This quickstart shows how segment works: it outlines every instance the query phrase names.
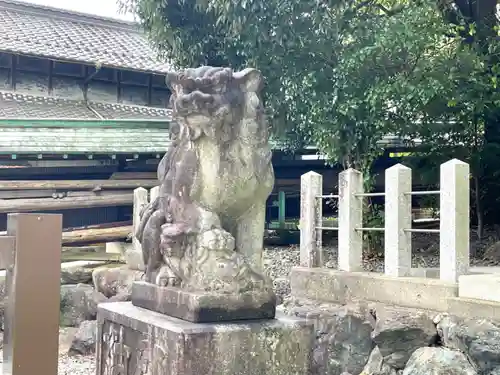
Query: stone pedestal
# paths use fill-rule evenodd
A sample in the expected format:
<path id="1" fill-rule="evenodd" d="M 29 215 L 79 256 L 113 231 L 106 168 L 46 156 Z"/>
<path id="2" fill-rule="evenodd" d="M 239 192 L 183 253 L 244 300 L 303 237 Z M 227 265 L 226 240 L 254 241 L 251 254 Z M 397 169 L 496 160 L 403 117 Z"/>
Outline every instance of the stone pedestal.
<path id="1" fill-rule="evenodd" d="M 192 323 L 138 307 L 129 302 L 102 303 L 98 310 L 97 375 L 119 374 L 124 375 L 302 375 L 310 373 L 311 360 L 314 334 L 313 328 L 302 319 L 280 315 L 275 319 L 255 321 L 224 323 Z"/>
<path id="2" fill-rule="evenodd" d="M 240 320 L 274 319 L 276 310 L 276 297 L 273 291 L 253 291 L 246 293 L 232 295 L 228 294 L 204 293 L 189 292 L 175 287 L 162 287 L 146 282 L 137 281 L 133 283 L 131 298 L 133 305 L 181 319 L 196 323 L 217 322 Z"/>

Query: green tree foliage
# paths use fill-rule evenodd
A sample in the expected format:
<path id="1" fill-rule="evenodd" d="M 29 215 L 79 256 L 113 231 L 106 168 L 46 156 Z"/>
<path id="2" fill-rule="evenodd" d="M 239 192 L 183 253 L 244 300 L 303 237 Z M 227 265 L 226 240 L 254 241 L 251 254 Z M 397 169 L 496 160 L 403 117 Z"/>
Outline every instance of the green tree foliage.
<path id="1" fill-rule="evenodd" d="M 410 125 L 424 116 L 428 106 L 437 105 L 451 68 L 450 59 L 455 59 L 457 42 L 452 29 L 444 22 L 434 3 L 424 0 L 415 2 L 393 1 L 245 0 L 239 1 L 219 0 L 125 0 L 124 6 L 137 14 L 153 43 L 166 57 L 178 66 L 194 66 L 202 64 L 227 65 L 237 68 L 247 65 L 258 67 L 266 78 L 265 100 L 277 134 L 289 141 L 301 141 L 315 144 L 334 161 L 341 161 L 346 167 L 369 168 L 371 162 L 381 151 L 378 141 L 387 133 L 404 134 Z"/>
<path id="2" fill-rule="evenodd" d="M 287 147 L 298 147 L 306 143 L 316 145 L 331 161 L 368 172 L 373 161 L 383 151 L 379 141 L 387 134 L 399 135 L 409 140 L 419 138 L 426 144 L 428 154 L 437 158 L 458 157 L 472 163 L 474 175 L 480 180 L 485 157 L 483 135 L 495 118 L 498 104 L 497 83 L 497 38 L 495 10 L 496 0 L 487 0 L 479 7 L 477 0 L 446 1 L 442 0 L 210 0 L 121 0 L 123 7 L 136 14 L 158 50 L 176 66 L 227 65 L 236 68 L 252 66 L 261 70 L 266 79 L 264 98 L 275 135 Z"/>

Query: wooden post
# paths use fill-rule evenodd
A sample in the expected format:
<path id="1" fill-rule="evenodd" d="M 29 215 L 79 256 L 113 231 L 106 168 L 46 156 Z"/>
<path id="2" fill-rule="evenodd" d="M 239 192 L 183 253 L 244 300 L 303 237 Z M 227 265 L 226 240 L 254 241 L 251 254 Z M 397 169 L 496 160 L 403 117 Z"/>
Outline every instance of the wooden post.
<path id="1" fill-rule="evenodd" d="M 58 371 L 60 294 L 62 219 L 61 214 L 8 214 L 7 230 L 8 239 L 2 240 L 2 244 L 7 246 L 2 249 L 2 260 L 8 261 L 6 280 L 6 297 L 3 363 L 3 374 L 18 375 L 57 375 Z M 33 335 L 43 338 L 43 346 L 35 339 Z M 8 250 L 8 241 L 16 245 Z"/>
<path id="2" fill-rule="evenodd" d="M 351 272 L 362 271 L 362 260 L 363 236 L 362 232 L 357 229 L 362 227 L 363 217 L 363 201 L 361 197 L 357 197 L 356 194 L 363 194 L 363 173 L 351 168 L 339 174 L 339 199 L 338 240 L 338 266 L 339 270 Z"/>
<path id="3" fill-rule="evenodd" d="M 322 240 L 322 231 L 316 228 L 321 225 L 322 215 L 322 200 L 318 196 L 322 195 L 322 175 L 315 172 L 309 172 L 301 176 L 301 203 L 300 216 L 300 265 L 303 267 L 323 267 Z"/>
<path id="4" fill-rule="evenodd" d="M 412 254 L 411 243 L 411 233 L 404 230 L 410 229 L 412 224 L 412 216 L 411 195 L 407 194 L 412 190 L 412 178 L 411 169 L 401 164 L 398 164 L 388 168 L 385 172 L 385 238 L 384 242 L 385 248 L 385 274 L 389 276 L 400 277 L 406 277 L 411 275 L 411 258 Z"/>
<path id="5" fill-rule="evenodd" d="M 458 282 L 458 277 L 467 273 L 469 269 L 469 229 L 470 215 L 469 211 L 470 197 L 469 192 L 470 188 L 469 165 L 457 159 L 453 159 L 441 165 L 440 172 L 440 279 L 452 282 Z"/>
<path id="6" fill-rule="evenodd" d="M 279 191 L 278 194 L 278 216 L 279 228 L 281 229 L 285 229 L 286 219 L 286 198 L 285 191 Z"/>

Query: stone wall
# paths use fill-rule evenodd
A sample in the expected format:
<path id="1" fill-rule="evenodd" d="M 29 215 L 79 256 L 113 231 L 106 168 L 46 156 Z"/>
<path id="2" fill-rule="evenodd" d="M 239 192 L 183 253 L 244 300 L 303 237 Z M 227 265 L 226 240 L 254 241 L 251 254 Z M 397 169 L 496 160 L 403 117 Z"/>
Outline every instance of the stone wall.
<path id="1" fill-rule="evenodd" d="M 316 334 L 313 346 L 313 371 L 310 375 L 420 375 L 435 374 L 500 375 L 500 323 L 477 319 L 460 319 L 451 315 L 425 310 L 405 308 L 370 302 L 352 302 L 344 305 L 296 298 L 289 298 L 278 308 L 288 314 L 303 318 L 314 325 Z M 130 286 L 133 281 L 142 279 L 143 272 L 133 271 L 122 265 L 105 265 L 97 262 L 85 265 L 78 263 L 71 267 L 64 267 L 61 276 L 61 326 L 79 327 L 69 353 L 90 355 L 95 351 L 96 313 L 97 303 L 126 300 L 130 297 Z M 3 300 L 4 281 L 0 277 L 0 296 Z"/>
<path id="2" fill-rule="evenodd" d="M 413 309 L 400 308 L 381 304 L 360 302 L 343 305 L 338 305 L 309 300 L 290 299 L 281 307 L 286 313 L 304 318 L 314 323 L 316 334 L 313 359 L 313 375 L 359 375 L 413 375 L 440 374 L 495 375 L 500 374 L 500 324 L 486 320 L 470 319 L 460 319 L 451 315 Z"/>

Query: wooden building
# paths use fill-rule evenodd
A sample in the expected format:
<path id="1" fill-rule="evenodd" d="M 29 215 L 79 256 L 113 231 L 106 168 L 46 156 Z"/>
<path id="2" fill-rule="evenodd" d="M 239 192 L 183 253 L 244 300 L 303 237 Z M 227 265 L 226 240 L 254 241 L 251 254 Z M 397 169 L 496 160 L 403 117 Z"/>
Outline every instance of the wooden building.
<path id="1" fill-rule="evenodd" d="M 171 118 L 167 105 L 170 93 L 165 84 L 164 74 L 170 67 L 159 60 L 136 24 L 10 0 L 0 0 L 0 181 L 0 216 L 0 228 L 5 226 L 5 212 L 15 210 L 29 211 L 33 207 L 50 207 L 52 212 L 64 209 L 64 227 L 70 227 L 122 220 L 131 213 L 131 199 L 117 199 L 115 204 L 98 203 L 96 207 L 88 207 L 69 197 L 86 196 L 96 198 L 100 194 L 110 194 L 112 198 L 119 194 L 130 196 L 132 184 L 125 181 L 142 177 L 153 178 L 158 160 L 167 148 L 169 139 L 168 129 Z M 53 182 L 53 189 L 39 189 L 40 181 L 65 180 L 105 180 L 113 177 L 125 182 L 108 192 L 89 192 L 75 184 L 71 186 Z M 24 183 L 23 188 L 6 185 L 7 180 L 32 180 L 33 184 Z M 143 174 L 128 175 L 123 173 L 137 171 Z M 65 199 L 73 201 L 64 203 Z"/>

